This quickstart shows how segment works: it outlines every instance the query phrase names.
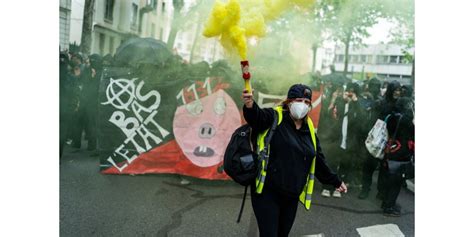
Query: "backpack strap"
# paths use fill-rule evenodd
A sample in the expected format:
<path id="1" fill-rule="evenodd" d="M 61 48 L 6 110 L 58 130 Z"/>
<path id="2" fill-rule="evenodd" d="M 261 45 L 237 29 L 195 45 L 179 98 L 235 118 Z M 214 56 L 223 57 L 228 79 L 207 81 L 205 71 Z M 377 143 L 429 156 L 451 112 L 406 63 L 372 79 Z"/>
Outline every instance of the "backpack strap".
<path id="1" fill-rule="evenodd" d="M 245 203 L 247 191 L 249 185 L 246 185 L 245 188 L 243 197 L 241 206 L 238 217 L 237 222 L 238 223 L 239 223 L 242 215 L 243 210 Z"/>
<path id="2" fill-rule="evenodd" d="M 396 127 L 394 133 L 392 137 L 392 139 L 396 139 L 396 137 L 399 127 L 401 120 L 403 116 L 403 114 L 396 114 L 399 115 L 399 119 L 398 119 Z"/>

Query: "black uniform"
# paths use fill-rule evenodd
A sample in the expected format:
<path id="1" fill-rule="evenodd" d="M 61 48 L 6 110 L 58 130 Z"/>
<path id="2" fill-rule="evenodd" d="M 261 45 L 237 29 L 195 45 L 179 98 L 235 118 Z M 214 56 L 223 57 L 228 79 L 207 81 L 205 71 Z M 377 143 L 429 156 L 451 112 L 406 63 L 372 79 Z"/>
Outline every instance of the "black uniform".
<path id="1" fill-rule="evenodd" d="M 325 158 L 320 145 L 319 139 L 316 138 L 317 142 L 317 155 L 315 152 L 308 125 L 305 121 L 301 128 L 297 129 L 288 111 L 283 111 L 283 117 L 282 122 L 278 125 L 270 142 L 270 154 L 265 183 L 262 193 L 260 194 L 255 193 L 255 188 L 252 184 L 252 204 L 257 220 L 259 228 L 260 236 L 288 236 L 295 218 L 299 195 L 303 190 L 310 168 L 313 157 L 316 155 L 316 165 L 315 176 L 321 183 L 333 185 L 338 188 L 342 183 L 338 176 L 329 169 L 325 161 Z M 261 109 L 254 101 L 253 106 L 250 110 L 244 106 L 243 111 L 244 117 L 253 130 L 259 133 L 270 127 L 276 114 L 273 109 L 269 108 Z"/>

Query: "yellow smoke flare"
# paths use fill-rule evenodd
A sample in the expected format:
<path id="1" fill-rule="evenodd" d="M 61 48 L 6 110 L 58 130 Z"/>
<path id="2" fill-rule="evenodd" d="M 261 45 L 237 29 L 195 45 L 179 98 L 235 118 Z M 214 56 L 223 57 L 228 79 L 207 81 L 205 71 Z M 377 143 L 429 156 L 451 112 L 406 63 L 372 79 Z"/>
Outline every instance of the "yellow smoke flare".
<path id="1" fill-rule="evenodd" d="M 257 37 L 261 38 L 265 36 L 266 32 L 266 22 L 277 19 L 287 10 L 294 6 L 302 8 L 308 8 L 315 4 L 316 0 L 229 0 L 227 4 L 222 3 L 221 1 L 217 0 L 214 5 L 203 32 L 204 37 L 216 37 L 220 36 L 220 42 L 227 52 L 231 52 L 237 50 L 242 60 L 247 60 L 247 37 Z"/>

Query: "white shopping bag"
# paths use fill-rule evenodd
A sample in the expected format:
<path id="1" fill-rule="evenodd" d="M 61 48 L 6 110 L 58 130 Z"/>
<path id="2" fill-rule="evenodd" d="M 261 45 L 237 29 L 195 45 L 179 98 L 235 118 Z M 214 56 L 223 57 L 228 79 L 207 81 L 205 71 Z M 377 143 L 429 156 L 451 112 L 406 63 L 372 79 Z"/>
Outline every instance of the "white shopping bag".
<path id="1" fill-rule="evenodd" d="M 384 151 L 386 144 L 388 140 L 388 133 L 387 126 L 386 122 L 390 115 L 388 115 L 385 120 L 385 121 L 378 119 L 368 134 L 368 136 L 365 142 L 365 145 L 370 154 L 374 157 L 379 159 L 383 159 L 384 155 Z"/>

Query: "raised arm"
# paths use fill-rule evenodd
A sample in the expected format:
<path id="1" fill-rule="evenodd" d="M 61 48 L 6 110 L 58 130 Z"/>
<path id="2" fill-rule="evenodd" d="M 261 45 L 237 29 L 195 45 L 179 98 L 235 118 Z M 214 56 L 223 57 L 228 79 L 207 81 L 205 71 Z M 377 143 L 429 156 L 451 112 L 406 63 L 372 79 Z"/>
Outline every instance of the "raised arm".
<path id="1" fill-rule="evenodd" d="M 243 109 L 243 113 L 244 117 L 247 122 L 252 128 L 254 130 L 258 133 L 266 129 L 270 128 L 273 122 L 274 116 L 274 112 L 272 108 L 267 108 L 261 109 L 253 99 L 253 95 L 244 90 L 242 97 L 244 104 Z"/>

